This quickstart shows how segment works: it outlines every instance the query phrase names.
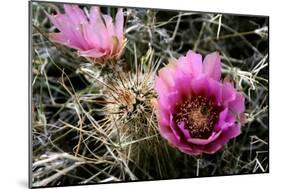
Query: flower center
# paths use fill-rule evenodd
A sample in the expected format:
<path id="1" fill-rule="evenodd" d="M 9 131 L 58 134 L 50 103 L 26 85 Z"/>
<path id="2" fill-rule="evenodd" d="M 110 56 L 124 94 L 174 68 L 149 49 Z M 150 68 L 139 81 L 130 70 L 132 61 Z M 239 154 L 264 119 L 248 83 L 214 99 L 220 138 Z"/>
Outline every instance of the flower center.
<path id="1" fill-rule="evenodd" d="M 189 132 L 191 136 L 191 137 L 196 138 L 206 139 L 211 135 L 215 125 L 217 123 L 221 109 L 219 106 L 215 105 L 215 104 L 211 98 L 209 98 L 202 96 L 196 96 L 194 97 L 185 99 L 182 103 L 176 106 L 176 112 L 174 115 L 174 121 L 178 124 L 183 121 L 185 123 L 185 127 Z"/>

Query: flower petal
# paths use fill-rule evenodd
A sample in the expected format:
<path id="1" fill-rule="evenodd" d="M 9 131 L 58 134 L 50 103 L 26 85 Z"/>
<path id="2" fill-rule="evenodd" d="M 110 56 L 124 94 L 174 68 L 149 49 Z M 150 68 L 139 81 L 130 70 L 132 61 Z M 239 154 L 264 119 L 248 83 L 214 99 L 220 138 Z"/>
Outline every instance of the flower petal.
<path id="1" fill-rule="evenodd" d="M 121 40 L 123 39 L 123 30 L 124 20 L 123 9 L 121 8 L 119 8 L 116 15 L 115 22 L 115 33 L 118 37 L 120 41 Z"/>
<path id="2" fill-rule="evenodd" d="M 91 25 L 89 25 L 85 27 L 83 26 L 84 37 L 85 39 L 88 43 L 91 48 L 102 49 L 103 49 L 103 40 L 99 33 L 97 32 L 92 32 L 94 31 Z"/>
<path id="3" fill-rule="evenodd" d="M 157 119 L 158 121 L 162 128 L 163 127 L 169 127 L 170 125 L 170 121 L 169 117 L 170 113 L 164 110 L 159 110 L 159 112 L 157 112 Z"/>
<path id="4" fill-rule="evenodd" d="M 83 10 L 80 9 L 78 5 L 76 5 L 64 4 L 64 9 L 67 15 L 70 19 L 72 23 L 76 26 L 78 26 L 82 23 L 86 23 L 88 22 L 87 19 L 86 15 L 84 14 Z"/>
<path id="5" fill-rule="evenodd" d="M 164 94 L 161 98 L 160 96 L 158 103 L 159 101 L 159 107 L 163 110 L 171 112 L 177 104 L 177 103 L 179 100 L 180 96 L 177 91 L 173 91 L 173 92 L 166 94 Z"/>
<path id="6" fill-rule="evenodd" d="M 168 94 L 168 87 L 164 81 L 163 81 L 161 77 L 157 76 L 155 78 L 155 89 L 160 97 L 166 94 L 167 92 Z"/>
<path id="7" fill-rule="evenodd" d="M 202 77 L 194 79 L 193 78 L 191 85 L 192 83 L 192 89 L 194 93 L 198 95 L 201 94 L 199 95 L 204 94 L 208 94 L 209 92 L 209 84 L 206 78 L 207 77 L 202 76 Z"/>
<path id="8" fill-rule="evenodd" d="M 49 35 L 49 39 L 54 42 L 62 44 L 75 49 L 79 49 L 80 48 L 76 46 L 74 42 L 67 38 L 66 37 L 63 33 L 59 32 L 61 33 L 50 33 Z"/>
<path id="9" fill-rule="evenodd" d="M 163 68 L 159 70 L 158 74 L 161 78 L 166 84 L 169 88 L 173 87 L 175 84 L 174 77 L 175 79 L 176 66 L 176 62 L 175 62 L 171 60 L 168 65 Z"/>
<path id="10" fill-rule="evenodd" d="M 236 93 L 234 87 L 229 83 L 224 83 L 222 86 L 222 99 L 225 106 L 228 106 L 229 102 L 233 101 L 233 99 L 234 101 L 236 97 Z"/>
<path id="11" fill-rule="evenodd" d="M 191 69 L 193 74 L 196 75 L 200 75 L 202 72 L 202 57 L 201 55 L 196 53 L 193 51 L 189 50 L 186 55 L 187 59 L 189 59 L 190 63 L 189 61 L 189 67 L 190 65 L 189 69 Z"/>
<path id="12" fill-rule="evenodd" d="M 99 58 L 105 55 L 107 53 L 105 52 L 99 51 L 96 49 L 92 49 L 90 50 L 82 51 L 78 51 L 78 55 L 81 56 L 88 57 L 92 57 Z"/>
<path id="13" fill-rule="evenodd" d="M 202 152 L 203 151 L 198 148 L 184 147 L 182 147 L 178 149 L 180 150 L 180 151 L 187 154 L 197 156 L 195 155 L 200 155 Z"/>
<path id="14" fill-rule="evenodd" d="M 225 124 L 227 116 L 229 112 L 228 108 L 225 108 L 224 110 L 220 112 L 219 117 L 219 119 L 217 123 L 214 128 L 214 130 L 218 132 L 218 131 L 222 129 L 224 124 Z"/>
<path id="15" fill-rule="evenodd" d="M 178 65 L 177 66 L 185 73 L 190 73 L 195 76 L 197 76 L 201 74 L 202 72 L 202 57 L 201 55 L 194 52 L 190 50 L 189 50 L 186 55 L 185 57 L 180 57 L 178 61 Z"/>
<path id="16" fill-rule="evenodd" d="M 216 80 L 220 80 L 221 74 L 221 61 L 219 53 L 215 52 L 214 53 L 208 54 L 205 58 L 203 62 L 203 71 L 207 76 Z"/>
<path id="17" fill-rule="evenodd" d="M 215 98 L 217 105 L 221 106 L 222 104 L 222 87 L 221 83 L 218 82 L 218 81 L 211 79 L 208 80 L 208 81 L 210 92 L 210 96 L 216 97 Z"/>
<path id="18" fill-rule="evenodd" d="M 168 88 L 165 82 L 160 77 L 156 76 L 155 83 L 156 83 L 155 85 L 155 89 L 158 95 L 159 108 L 160 107 L 166 109 L 169 105 L 169 104 L 167 100 L 167 94 L 169 93 Z"/>
<path id="19" fill-rule="evenodd" d="M 175 75 L 175 90 L 176 88 L 183 99 L 189 97 L 191 95 L 192 91 L 191 83 L 192 79 L 192 75 L 190 74 L 184 74 L 181 70 L 177 69 Z"/>
<path id="20" fill-rule="evenodd" d="M 173 74 L 170 69 L 162 69 L 159 71 L 159 75 L 166 84 L 168 87 L 169 88 L 173 87 L 175 83 Z"/>
<path id="21" fill-rule="evenodd" d="M 115 36 L 114 26 L 113 24 L 112 17 L 107 15 L 102 15 L 104 19 L 106 27 L 108 34 L 110 37 Z"/>
<path id="22" fill-rule="evenodd" d="M 89 19 L 90 17 L 90 24 L 93 32 L 97 33 L 101 39 L 102 43 L 101 44 L 101 48 L 105 49 L 109 49 L 110 47 L 111 36 L 109 36 L 104 23 L 101 17 L 102 14 L 101 13 L 99 7 L 91 7 L 90 12 Z"/>
<path id="23" fill-rule="evenodd" d="M 169 128 L 171 127 L 160 127 L 159 130 L 160 133 L 162 137 L 163 137 L 167 140 L 173 144 L 177 144 L 178 142 L 178 141 L 174 135 L 171 129 Z"/>
<path id="24" fill-rule="evenodd" d="M 209 144 L 205 147 L 205 151 L 209 153 L 214 153 L 223 147 L 229 140 L 238 136 L 241 132 L 240 127 L 237 125 L 233 125 L 233 126 L 226 128 L 220 135 L 216 140 Z"/>
<path id="25" fill-rule="evenodd" d="M 221 133 L 221 131 L 217 132 L 218 133 L 214 132 L 213 132 L 211 136 L 207 139 L 193 138 L 188 138 L 188 142 L 198 145 L 206 145 L 217 139 Z"/>
<path id="26" fill-rule="evenodd" d="M 179 142 L 181 139 L 181 134 L 179 129 L 175 123 L 173 119 L 173 117 L 171 113 L 170 116 L 170 127 L 174 135 Z"/>
<path id="27" fill-rule="evenodd" d="M 77 32 L 71 23 L 68 17 L 65 15 L 59 13 L 55 15 L 48 15 L 48 16 L 51 21 L 61 33 L 61 34 L 65 36 L 64 38 L 70 41 L 71 47 L 75 47 L 77 49 L 83 49 L 83 46 L 80 40 L 78 35 L 76 34 Z"/>
<path id="28" fill-rule="evenodd" d="M 189 132 L 186 128 L 185 130 L 185 124 L 182 120 L 178 125 L 179 128 L 181 132 L 182 132 L 186 139 L 192 138 L 191 137 Z"/>
<path id="29" fill-rule="evenodd" d="M 83 49 L 89 49 L 90 47 L 87 41 L 84 37 L 84 31 L 86 26 L 87 28 L 89 24 L 86 16 L 82 10 L 77 5 L 73 5 L 65 4 L 64 7 L 65 12 L 71 24 L 74 31 L 73 34 L 78 38 Z M 64 24 L 66 24 L 65 22 Z"/>
<path id="30" fill-rule="evenodd" d="M 229 105 L 232 110 L 236 113 L 239 114 L 245 111 L 245 99 L 240 93 L 236 93 L 235 100 L 232 101 L 232 103 L 231 101 Z"/>

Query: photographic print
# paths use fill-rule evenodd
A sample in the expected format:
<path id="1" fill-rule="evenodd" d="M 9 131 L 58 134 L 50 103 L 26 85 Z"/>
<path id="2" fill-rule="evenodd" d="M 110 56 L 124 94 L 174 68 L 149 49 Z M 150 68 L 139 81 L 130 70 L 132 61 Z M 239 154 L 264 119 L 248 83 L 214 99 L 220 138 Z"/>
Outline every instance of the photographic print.
<path id="1" fill-rule="evenodd" d="M 269 17 L 258 15 L 242 15 L 230 13 L 199 12 L 195 10 L 170 10 L 134 7 L 128 7 L 35 1 L 30 1 L 30 63 L 30 182 L 30 187 L 52 187 L 124 182 L 252 174 L 269 172 Z"/>

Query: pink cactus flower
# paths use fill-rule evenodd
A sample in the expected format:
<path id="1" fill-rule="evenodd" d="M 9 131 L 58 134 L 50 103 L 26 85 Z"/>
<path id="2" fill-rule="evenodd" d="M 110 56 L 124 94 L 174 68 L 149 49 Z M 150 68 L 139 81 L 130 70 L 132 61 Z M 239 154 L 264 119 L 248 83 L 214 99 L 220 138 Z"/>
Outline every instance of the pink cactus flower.
<path id="1" fill-rule="evenodd" d="M 103 63 L 105 61 L 109 59 L 119 59 L 122 53 L 125 44 L 125 40 L 123 31 L 124 18 L 122 8 L 118 9 L 115 20 L 114 24 L 111 16 L 107 15 L 101 14 L 99 7 L 91 7 L 88 17 L 77 5 L 64 5 L 65 14 L 58 13 L 55 15 L 48 15 L 51 21 L 54 25 L 60 32 L 58 33 L 50 33 L 49 36 L 50 40 L 61 44 L 77 50 L 79 56 L 82 56 L 99 63 Z"/>
<path id="2" fill-rule="evenodd" d="M 156 108 L 160 134 L 173 146 L 185 153 L 192 155 L 198 155 L 203 153 L 207 153 L 211 154 L 216 152 L 220 149 L 231 139 L 239 135 L 241 126 L 240 118 L 245 110 L 245 102 L 244 98 L 234 87 L 232 83 L 226 81 L 220 82 L 221 74 L 221 62 L 219 53 L 215 52 L 207 55 L 202 63 L 202 56 L 192 51 L 188 51 L 186 55 L 177 59 L 170 60 L 168 65 L 161 69 L 156 79 L 156 83 L 155 88 L 158 95 L 157 104 Z"/>

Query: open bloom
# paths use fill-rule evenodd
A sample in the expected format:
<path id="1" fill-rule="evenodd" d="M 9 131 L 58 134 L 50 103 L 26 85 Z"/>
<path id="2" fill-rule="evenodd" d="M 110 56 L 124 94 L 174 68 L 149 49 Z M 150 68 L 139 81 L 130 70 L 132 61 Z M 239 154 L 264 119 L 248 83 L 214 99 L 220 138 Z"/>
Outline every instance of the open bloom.
<path id="1" fill-rule="evenodd" d="M 239 135 L 241 124 L 239 120 L 242 116 L 245 109 L 244 97 L 235 89 L 231 82 L 220 82 L 221 74 L 221 63 L 219 54 L 215 52 L 206 56 L 202 63 L 202 56 L 192 51 L 188 51 L 186 56 L 181 57 L 177 60 L 175 59 L 170 60 L 168 65 L 161 69 L 156 79 L 156 83 L 155 88 L 158 94 L 157 106 L 156 107 L 160 133 L 171 145 L 176 147 L 183 152 L 188 154 L 195 155 L 203 153 L 214 153 L 220 149 L 231 139 Z"/>
<path id="2" fill-rule="evenodd" d="M 67 46 L 78 50 L 78 55 L 88 58 L 97 62 L 101 63 L 108 59 L 118 59 L 120 56 L 124 47 L 125 40 L 123 33 L 123 28 L 124 18 L 122 8 L 118 9 L 115 20 L 114 24 L 111 16 L 107 15 L 101 14 L 99 7 L 91 7 L 88 17 L 77 5 L 64 5 L 65 14 L 58 13 L 55 15 L 48 15 L 51 21 L 60 32 L 58 33 L 53 33 L 49 34 L 50 40 Z"/>

